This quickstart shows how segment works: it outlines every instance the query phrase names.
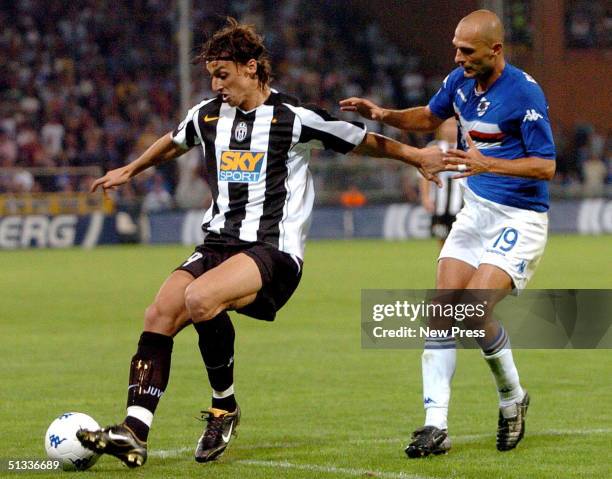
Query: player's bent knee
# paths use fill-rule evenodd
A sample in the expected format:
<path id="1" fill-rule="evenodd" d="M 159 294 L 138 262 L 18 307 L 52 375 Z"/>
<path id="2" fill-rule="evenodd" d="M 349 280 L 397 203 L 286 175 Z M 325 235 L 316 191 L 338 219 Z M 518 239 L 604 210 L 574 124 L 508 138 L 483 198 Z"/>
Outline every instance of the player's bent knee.
<path id="1" fill-rule="evenodd" d="M 161 334 L 172 336 L 177 332 L 180 327 L 177 323 L 176 318 L 174 318 L 169 315 L 163 313 L 157 303 L 153 303 L 145 309 L 144 330 Z"/>
<path id="2" fill-rule="evenodd" d="M 190 316 L 194 322 L 206 321 L 211 319 L 224 309 L 223 305 L 208 291 L 200 286 L 195 288 L 191 285 L 185 289 L 185 304 Z"/>

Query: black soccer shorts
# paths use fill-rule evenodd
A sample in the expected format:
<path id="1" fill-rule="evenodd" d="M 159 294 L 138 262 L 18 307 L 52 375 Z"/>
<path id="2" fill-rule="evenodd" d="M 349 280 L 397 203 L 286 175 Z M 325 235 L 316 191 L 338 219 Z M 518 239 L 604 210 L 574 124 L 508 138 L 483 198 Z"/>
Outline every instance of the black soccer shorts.
<path id="1" fill-rule="evenodd" d="M 447 238 L 450 232 L 452 225 L 456 219 L 456 215 L 447 214 L 442 215 L 432 215 L 431 229 L 430 229 L 432 237 L 444 240 Z"/>
<path id="2" fill-rule="evenodd" d="M 253 259 L 259 268 L 262 280 L 262 287 L 258 292 L 255 300 L 245 307 L 236 311 L 254 318 L 269 321 L 274 321 L 277 311 L 285 304 L 295 291 L 301 279 L 303 263 L 301 259 L 281 251 L 269 244 L 261 242 L 223 241 L 216 235 L 212 241 L 207 241 L 196 247 L 194 253 L 176 269 L 186 271 L 196 278 L 219 265 L 229 258 L 239 253 L 244 253 Z"/>

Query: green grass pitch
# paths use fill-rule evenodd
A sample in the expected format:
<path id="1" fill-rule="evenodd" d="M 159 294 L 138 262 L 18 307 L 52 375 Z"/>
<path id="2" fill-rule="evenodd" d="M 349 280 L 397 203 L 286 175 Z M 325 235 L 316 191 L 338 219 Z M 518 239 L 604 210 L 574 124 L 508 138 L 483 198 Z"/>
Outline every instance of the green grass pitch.
<path id="1" fill-rule="evenodd" d="M 100 477 L 297 478 L 379 477 L 384 478 L 539 478 L 610 477 L 612 362 L 609 350 L 583 351 L 521 350 L 514 353 L 523 382 L 532 395 L 526 437 L 516 451 L 500 454 L 495 449 L 497 401 L 493 380 L 478 350 L 460 350 L 451 403 L 450 431 L 454 446 L 448 456 L 409 461 L 402 452 L 412 430 L 422 424 L 420 350 L 362 350 L 360 346 L 360 288 L 432 288 L 436 242 L 337 241 L 308 244 L 303 283 L 272 325 L 233 314 L 237 330 L 236 389 L 244 413 L 238 436 L 218 463 L 202 465 L 193 462 L 192 453 L 202 426 L 195 418 L 209 403 L 209 389 L 192 328 L 185 329 L 176 339 L 169 387 L 159 406 L 149 441 L 150 458 L 143 469 L 129 471 L 114 458 L 103 457 L 85 476 Z M 60 413 L 71 410 L 89 413 L 103 425 L 123 419 L 128 369 L 141 328 L 143 312 L 168 272 L 193 251 L 188 247 L 108 247 L 91 250 L 63 250 L 0 252 L 0 322 L 1 328 L 0 459 L 44 458 L 43 435 L 49 423 Z M 611 288 L 610 237 L 552 237 L 531 288 Z M 4 470 L 0 477 L 57 477 L 57 473 L 10 473 Z"/>

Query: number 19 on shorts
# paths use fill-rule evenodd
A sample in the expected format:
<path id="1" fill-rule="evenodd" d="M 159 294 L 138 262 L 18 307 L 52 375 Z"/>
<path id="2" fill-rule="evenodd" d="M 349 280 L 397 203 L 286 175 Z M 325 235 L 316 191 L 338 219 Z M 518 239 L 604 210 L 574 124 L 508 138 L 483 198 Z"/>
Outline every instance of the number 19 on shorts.
<path id="1" fill-rule="evenodd" d="M 498 248 L 502 251 L 507 252 L 511 250 L 516 244 L 518 240 L 519 234 L 517 230 L 513 228 L 509 227 L 505 227 L 496 239 L 492 247 L 494 249 Z"/>

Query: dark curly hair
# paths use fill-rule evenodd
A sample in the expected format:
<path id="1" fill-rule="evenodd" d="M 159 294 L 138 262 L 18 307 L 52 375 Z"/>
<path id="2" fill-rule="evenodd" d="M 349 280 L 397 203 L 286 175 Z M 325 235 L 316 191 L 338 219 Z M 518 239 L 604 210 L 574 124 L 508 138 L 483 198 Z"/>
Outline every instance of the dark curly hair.
<path id="1" fill-rule="evenodd" d="M 203 45 L 201 53 L 195 58 L 195 63 L 204 63 L 217 60 L 229 60 L 243 65 L 252 59 L 257 60 L 257 75 L 260 89 L 266 87 L 271 79 L 271 67 L 268 53 L 263 43 L 263 39 L 255 30 L 253 25 L 240 24 L 237 20 L 231 17 L 226 17 L 227 25 L 213 34 Z"/>

